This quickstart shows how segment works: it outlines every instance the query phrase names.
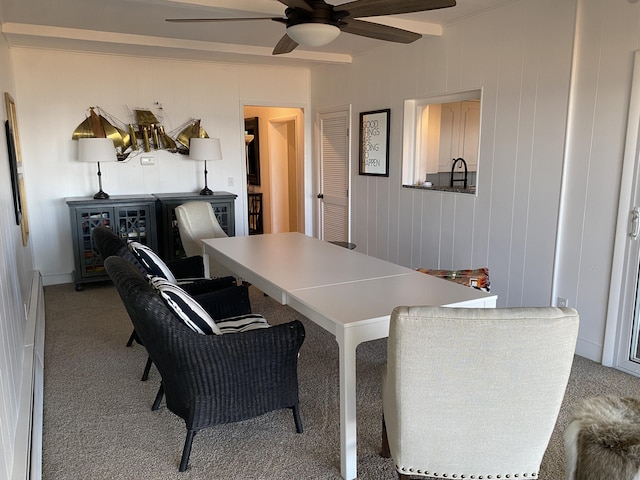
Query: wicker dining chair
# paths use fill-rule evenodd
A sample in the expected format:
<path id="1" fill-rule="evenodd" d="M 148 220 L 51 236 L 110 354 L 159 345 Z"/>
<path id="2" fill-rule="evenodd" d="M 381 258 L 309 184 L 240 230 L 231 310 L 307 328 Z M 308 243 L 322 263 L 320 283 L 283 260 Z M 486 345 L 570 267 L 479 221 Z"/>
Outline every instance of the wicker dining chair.
<path id="1" fill-rule="evenodd" d="M 202 257 L 189 257 L 178 259 L 165 263 L 156 255 L 153 260 L 157 264 L 162 264 L 161 268 L 170 272 L 175 281 L 190 294 L 195 296 L 233 286 L 237 284 L 236 278 L 232 276 L 213 278 L 205 278 Z M 119 256 L 131 262 L 144 275 L 153 275 L 158 273 L 154 270 L 149 268 L 148 264 L 141 261 L 133 252 L 128 243 L 109 228 L 104 226 L 98 226 L 92 230 L 92 237 L 98 251 L 103 259 L 113 255 Z M 130 346 L 134 338 L 135 331 L 130 338 L 127 345 Z"/>
<path id="2" fill-rule="evenodd" d="M 304 326 L 297 320 L 265 328 L 238 333 L 203 335 L 192 330 L 179 320 L 131 263 L 113 255 L 105 261 L 105 266 L 130 314 L 136 330 L 148 351 L 162 378 L 167 408 L 185 421 L 187 432 L 179 469 L 186 470 L 194 437 L 197 432 L 210 426 L 249 419 L 277 409 L 292 409 L 297 433 L 301 433 L 303 429 L 299 413 L 297 365 L 299 351 L 305 337 Z"/>

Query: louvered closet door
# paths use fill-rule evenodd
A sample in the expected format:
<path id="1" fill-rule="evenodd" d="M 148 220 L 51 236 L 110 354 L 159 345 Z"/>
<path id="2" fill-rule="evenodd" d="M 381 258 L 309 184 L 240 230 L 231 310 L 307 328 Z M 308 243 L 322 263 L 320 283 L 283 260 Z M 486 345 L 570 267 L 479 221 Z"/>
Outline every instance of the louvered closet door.
<path id="1" fill-rule="evenodd" d="M 349 241 L 349 204 L 348 200 L 349 180 L 349 139 L 348 135 L 349 111 L 320 114 L 320 125 L 321 147 L 320 156 L 321 178 L 321 191 L 318 196 L 321 203 L 320 226 L 320 238 L 327 241 Z"/>

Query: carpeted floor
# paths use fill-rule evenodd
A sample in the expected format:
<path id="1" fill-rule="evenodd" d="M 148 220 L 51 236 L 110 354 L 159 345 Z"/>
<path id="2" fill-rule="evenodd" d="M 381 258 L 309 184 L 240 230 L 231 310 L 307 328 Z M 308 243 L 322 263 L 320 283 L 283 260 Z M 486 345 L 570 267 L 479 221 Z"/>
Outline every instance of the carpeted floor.
<path id="1" fill-rule="evenodd" d="M 148 382 L 140 381 L 146 357 L 143 347 L 136 344 L 130 348 L 124 347 L 133 327 L 114 288 L 108 284 L 88 285 L 84 292 L 76 292 L 72 284 L 45 287 L 46 323 L 43 455 L 43 480 L 84 479 L 339 479 L 338 348 L 332 336 L 288 307 L 279 304 L 252 288 L 251 299 L 254 312 L 261 313 L 273 324 L 300 318 L 308 333 L 300 355 L 299 371 L 301 414 L 305 432 L 296 435 L 291 411 L 273 412 L 258 418 L 234 424 L 216 426 L 198 433 L 194 440 L 189 469 L 181 474 L 177 470 L 185 435 L 184 422 L 163 407 L 154 413 L 150 410 L 159 382 L 159 375 L 153 367 Z M 360 480 L 397 479 L 392 460 L 379 457 L 381 414 L 381 376 L 386 354 L 386 340 L 377 340 L 358 347 L 358 470 Z M 564 457 L 561 436 L 573 406 L 583 398 L 603 394 L 640 396 L 640 379 L 576 356 L 562 411 L 540 471 L 540 479 L 559 480 L 564 479 Z"/>

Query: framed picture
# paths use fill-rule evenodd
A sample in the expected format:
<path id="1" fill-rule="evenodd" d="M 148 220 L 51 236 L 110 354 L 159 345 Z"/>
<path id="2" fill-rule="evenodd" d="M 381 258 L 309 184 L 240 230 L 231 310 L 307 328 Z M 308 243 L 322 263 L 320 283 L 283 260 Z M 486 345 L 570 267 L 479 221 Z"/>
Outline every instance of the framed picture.
<path id="1" fill-rule="evenodd" d="M 7 119 L 5 122 L 5 129 L 7 144 L 10 172 L 12 190 L 13 194 L 15 217 L 16 225 L 20 225 L 22 220 L 22 216 L 20 196 L 19 188 L 18 171 L 17 159 L 15 145 L 14 147 L 13 135 L 10 127 L 10 123 Z"/>
<path id="2" fill-rule="evenodd" d="M 389 123 L 390 109 L 380 110 L 360 113 L 359 148 L 360 153 L 359 164 L 359 175 L 389 176 L 389 139 L 390 127 Z"/>
<path id="3" fill-rule="evenodd" d="M 258 117 L 245 118 L 245 143 L 248 139 L 252 139 L 246 144 L 247 166 L 247 180 L 249 185 L 254 185 L 259 186 L 261 181 L 260 172 L 259 132 L 258 127 L 259 121 Z"/>
<path id="4" fill-rule="evenodd" d="M 5 92 L 4 96 L 7 115 L 7 119 L 5 126 L 9 159 L 14 202 L 14 206 L 16 218 L 16 224 L 21 226 L 22 238 L 23 245 L 27 246 L 29 231 L 29 227 L 22 165 L 22 157 L 18 129 L 17 114 L 15 102 L 9 93 Z"/>

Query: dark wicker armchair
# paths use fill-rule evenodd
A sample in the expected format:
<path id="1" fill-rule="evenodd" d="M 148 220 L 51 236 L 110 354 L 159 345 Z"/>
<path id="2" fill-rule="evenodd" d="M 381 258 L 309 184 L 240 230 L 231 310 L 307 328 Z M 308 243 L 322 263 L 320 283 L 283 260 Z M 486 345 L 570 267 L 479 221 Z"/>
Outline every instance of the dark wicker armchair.
<path id="1" fill-rule="evenodd" d="M 180 286 L 191 295 L 216 319 L 250 313 L 248 295 L 245 291 L 244 298 L 237 298 L 238 292 L 226 301 L 219 295 L 210 295 L 210 293 L 237 285 L 236 279 L 230 276 L 226 277 L 211 279 L 202 278 L 204 272 L 202 257 L 189 257 L 168 262 L 167 266 L 177 279 L 188 279 L 188 281 L 181 281 Z M 104 260 L 113 255 L 119 256 L 129 261 L 144 275 L 149 273 L 128 248 L 127 243 L 108 227 L 98 226 L 92 230 L 92 235 L 96 248 Z M 134 329 L 129 338 L 126 345 L 130 347 L 134 341 L 141 343 Z M 148 359 L 142 377 L 143 382 L 147 380 L 152 362 Z"/>
<path id="2" fill-rule="evenodd" d="M 237 283 L 236 279 L 230 276 L 217 278 L 204 278 L 204 271 L 203 260 L 201 256 L 194 256 L 166 262 L 167 267 L 180 282 L 180 286 L 192 295 L 206 293 L 233 285 Z M 120 256 L 131 262 L 144 274 L 149 273 L 129 249 L 126 242 L 108 227 L 98 226 L 92 230 L 92 237 L 98 251 L 103 259 L 113 255 Z"/>
<path id="3" fill-rule="evenodd" d="M 110 257 L 105 262 L 106 268 L 131 316 L 136 330 L 161 375 L 168 409 L 186 421 L 187 434 L 179 470 L 184 471 L 187 467 L 193 438 L 199 430 L 218 424 L 235 422 L 255 417 L 274 410 L 286 408 L 292 409 L 297 432 L 302 433 L 298 399 L 297 357 L 305 336 L 304 328 L 301 322 L 295 321 L 258 330 L 220 335 L 203 335 L 196 333 L 180 322 L 130 263 L 120 257 Z"/>

